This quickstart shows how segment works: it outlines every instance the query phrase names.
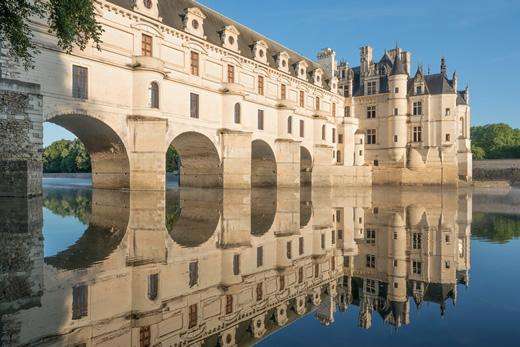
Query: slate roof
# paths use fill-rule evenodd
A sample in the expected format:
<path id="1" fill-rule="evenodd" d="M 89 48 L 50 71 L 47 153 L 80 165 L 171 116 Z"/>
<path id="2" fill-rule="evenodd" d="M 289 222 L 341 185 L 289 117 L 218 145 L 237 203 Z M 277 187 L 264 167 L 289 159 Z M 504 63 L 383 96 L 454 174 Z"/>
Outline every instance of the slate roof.
<path id="1" fill-rule="evenodd" d="M 297 77 L 295 68 L 295 64 L 303 60 L 309 64 L 307 81 L 312 84 L 311 72 L 322 66 L 317 63 L 295 52 L 239 23 L 234 21 L 211 9 L 193 0 L 160 0 L 158 3 L 159 15 L 163 20 L 164 24 L 173 28 L 183 31 L 183 24 L 182 19 L 185 8 L 196 7 L 203 12 L 206 17 L 203 24 L 205 34 L 208 42 L 216 45 L 222 47 L 222 42 L 220 36 L 220 32 L 226 25 L 232 25 L 236 27 L 240 34 L 238 38 L 238 47 L 242 56 L 250 59 L 254 59 L 252 45 L 257 41 L 263 40 L 267 43 L 268 49 L 268 65 L 273 68 L 277 69 L 275 57 L 279 52 L 286 52 L 289 56 L 290 75 Z M 108 0 L 109 2 L 129 10 L 133 9 L 133 0 Z M 324 72 L 324 87 L 328 89 L 331 76 Z"/>
<path id="2" fill-rule="evenodd" d="M 404 74 L 406 75 L 408 74 L 406 68 L 406 67 L 402 60 L 400 56 L 400 54 L 397 54 L 392 68 L 391 75 L 400 75 Z"/>

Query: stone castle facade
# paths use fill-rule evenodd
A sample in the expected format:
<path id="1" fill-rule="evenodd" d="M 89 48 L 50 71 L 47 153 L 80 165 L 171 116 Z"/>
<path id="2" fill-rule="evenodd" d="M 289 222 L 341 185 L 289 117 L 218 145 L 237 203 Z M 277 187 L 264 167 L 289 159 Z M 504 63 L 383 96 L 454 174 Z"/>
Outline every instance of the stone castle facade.
<path id="1" fill-rule="evenodd" d="M 37 19 L 31 21 L 35 42 L 41 51 L 33 70 L 25 71 L 12 62 L 3 46 L 0 57 L 0 129 L 7 134 L 0 153 L 1 176 L 0 195 L 38 195 L 41 172 L 42 123 L 48 121 L 62 126 L 77 135 L 91 153 L 94 188 L 128 188 L 138 190 L 162 190 L 165 186 L 165 153 L 172 144 L 182 156 L 181 184 L 185 186 L 239 188 L 258 186 L 294 187 L 306 184 L 318 186 L 368 186 L 372 184 L 458 184 L 459 179 L 471 180 L 471 159 L 469 133 L 470 115 L 468 90 L 459 93 L 456 74 L 448 80 L 445 64 L 438 75 L 425 74 L 420 68 L 413 77 L 410 72 L 411 55 L 397 48 L 387 53 L 376 63 L 370 46 L 361 48 L 361 65 L 355 68 L 336 61 L 335 53 L 328 48 L 320 52 L 317 61 L 312 61 L 192 0 L 96 0 L 98 19 L 104 30 L 100 50 L 92 46 L 66 54 L 58 48 L 56 38 L 49 33 L 45 22 Z"/>

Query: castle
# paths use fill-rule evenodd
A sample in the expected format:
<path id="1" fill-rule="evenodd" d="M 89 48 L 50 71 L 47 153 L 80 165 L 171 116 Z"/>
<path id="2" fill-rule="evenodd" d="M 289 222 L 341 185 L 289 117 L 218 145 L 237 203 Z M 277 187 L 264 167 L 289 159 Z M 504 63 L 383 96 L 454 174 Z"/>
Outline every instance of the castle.
<path id="1" fill-rule="evenodd" d="M 41 195 L 41 161 L 43 122 L 53 122 L 74 133 L 85 145 L 91 156 L 94 188 L 145 190 L 165 190 L 165 158 L 168 147 L 174 145 L 181 157 L 181 186 L 249 189 L 256 186 L 298 187 L 307 184 L 324 187 L 347 186 L 437 184 L 456 185 L 461 181 L 471 181 L 470 120 L 469 91 L 459 91 L 456 73 L 449 79 L 444 59 L 439 74 L 427 74 L 419 67 L 413 76 L 411 72 L 411 54 L 398 48 L 389 51 L 376 63 L 371 47 L 362 47 L 359 68 L 337 62 L 334 51 L 324 48 L 313 61 L 192 0 L 95 0 L 97 17 L 104 30 L 99 51 L 94 45 L 68 53 L 61 51 L 45 20 L 34 18 L 30 23 L 35 43 L 41 52 L 35 62 L 35 69 L 27 71 L 13 63 L 5 46 L 0 48 L 0 133 L 0 196 Z"/>

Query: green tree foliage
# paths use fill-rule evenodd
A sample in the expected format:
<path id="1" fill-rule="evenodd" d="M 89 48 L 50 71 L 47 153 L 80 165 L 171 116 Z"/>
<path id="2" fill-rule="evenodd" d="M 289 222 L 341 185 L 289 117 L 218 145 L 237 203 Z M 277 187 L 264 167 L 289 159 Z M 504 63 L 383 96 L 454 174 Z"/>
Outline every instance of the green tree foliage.
<path id="1" fill-rule="evenodd" d="M 65 140 L 60 140 L 53 143 L 44 150 L 43 159 L 43 168 L 45 173 L 87 173 L 91 172 L 91 165 L 89 153 L 87 151 L 82 142 L 77 139 L 73 141 Z"/>
<path id="2" fill-rule="evenodd" d="M 170 146 L 167 152 L 166 163 L 166 172 L 171 173 L 179 170 L 180 164 L 180 157 L 176 149 Z"/>
<path id="3" fill-rule="evenodd" d="M 72 216 L 78 218 L 83 224 L 87 225 L 89 221 L 92 207 L 92 192 L 88 190 L 52 189 L 47 191 L 46 189 L 43 200 L 43 206 L 51 211 L 55 214 L 64 217 Z"/>
<path id="4" fill-rule="evenodd" d="M 94 5 L 92 0 L 0 0 L 0 42 L 7 42 L 11 57 L 16 61 L 22 61 L 26 68 L 32 67 L 35 55 L 39 52 L 34 42 L 29 19 L 34 18 L 46 19 L 51 33 L 57 36 L 58 46 L 68 53 L 76 46 L 83 50 L 87 45 L 91 41 L 99 47 L 101 41 L 102 27 L 96 22 Z"/>
<path id="5" fill-rule="evenodd" d="M 488 124 L 490 125 L 472 127 L 471 132 L 473 157 L 478 160 L 485 159 L 509 159 L 520 158 L 520 129 L 511 128 L 508 124 Z"/>

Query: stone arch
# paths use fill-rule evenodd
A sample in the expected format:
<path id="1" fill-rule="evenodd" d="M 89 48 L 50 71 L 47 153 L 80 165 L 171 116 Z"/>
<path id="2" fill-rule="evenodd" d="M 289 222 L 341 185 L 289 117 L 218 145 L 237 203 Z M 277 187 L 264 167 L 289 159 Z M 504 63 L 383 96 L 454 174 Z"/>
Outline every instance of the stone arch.
<path id="1" fill-rule="evenodd" d="M 312 172 L 313 164 L 312 157 L 310 151 L 306 147 L 300 146 L 300 183 L 302 186 L 311 185 L 312 181 Z"/>
<path id="2" fill-rule="evenodd" d="M 186 187 L 219 188 L 223 187 L 223 177 L 221 161 L 217 149 L 211 139 L 201 133 L 191 131 L 182 133 L 175 137 L 171 143 L 170 146 L 176 149 L 180 157 L 180 185 Z"/>
<path id="3" fill-rule="evenodd" d="M 276 187 L 271 187 L 269 188 L 253 188 L 251 192 L 251 234 L 258 237 L 267 233 L 272 227 L 275 221 L 277 206 L 277 194 Z"/>
<path id="4" fill-rule="evenodd" d="M 252 143 L 251 178 L 251 183 L 252 187 L 276 187 L 277 183 L 277 166 L 274 152 L 269 144 L 262 140 L 254 140 Z"/>
<path id="5" fill-rule="evenodd" d="M 115 129 L 100 118 L 95 116 L 75 112 L 73 113 L 64 113 L 47 117 L 46 121 L 62 127 L 74 134 L 85 146 L 91 157 L 92 175 L 92 184 L 94 188 L 103 189 L 115 189 L 130 188 L 130 164 L 126 146 L 122 139 Z"/>

